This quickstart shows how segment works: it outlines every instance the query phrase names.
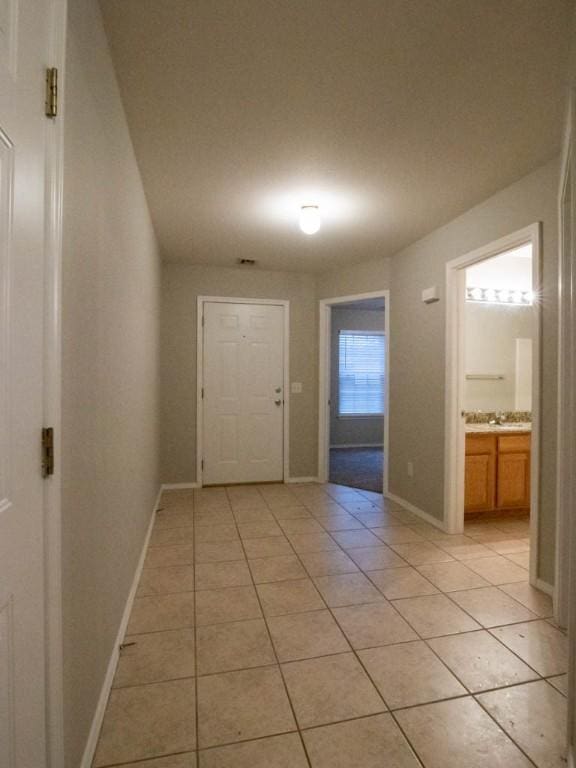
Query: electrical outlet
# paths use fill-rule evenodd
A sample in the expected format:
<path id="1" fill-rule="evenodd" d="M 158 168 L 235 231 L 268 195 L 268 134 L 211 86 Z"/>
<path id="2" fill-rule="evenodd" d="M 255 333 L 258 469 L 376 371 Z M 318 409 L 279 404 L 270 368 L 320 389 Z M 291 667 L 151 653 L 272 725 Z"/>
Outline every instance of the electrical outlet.
<path id="1" fill-rule="evenodd" d="M 407 463 L 407 475 L 410 479 L 414 477 L 414 465 L 412 461 L 411 461 Z"/>

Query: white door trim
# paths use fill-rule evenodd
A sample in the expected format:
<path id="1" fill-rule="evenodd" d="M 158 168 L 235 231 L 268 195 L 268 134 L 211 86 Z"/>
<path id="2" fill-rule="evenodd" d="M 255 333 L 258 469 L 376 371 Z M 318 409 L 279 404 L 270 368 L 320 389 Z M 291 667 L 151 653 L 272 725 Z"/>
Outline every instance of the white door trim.
<path id="1" fill-rule="evenodd" d="M 44 343 L 44 426 L 53 426 L 55 438 L 55 474 L 44 481 L 45 561 L 46 649 L 47 698 L 46 705 L 48 751 L 47 764 L 52 768 L 60 768 L 64 763 L 63 643 L 61 569 L 62 562 L 61 539 L 61 334 L 61 279 L 62 261 L 64 149 L 64 98 L 67 15 L 67 0 L 50 0 L 50 35 L 47 65 L 58 68 L 58 116 L 54 119 L 46 119 L 46 195 Z"/>
<path id="2" fill-rule="evenodd" d="M 388 490 L 389 462 L 389 391 L 390 369 L 390 289 L 352 295 L 321 299 L 319 303 L 319 410 L 318 455 L 318 477 L 320 484 L 328 481 L 329 473 L 330 401 L 330 347 L 331 325 L 331 308 L 340 304 L 375 298 L 383 298 L 385 303 L 385 336 L 386 360 L 384 424 L 383 457 L 384 461 L 383 472 L 383 494 L 387 496 Z"/>
<path id="3" fill-rule="evenodd" d="M 203 405 L 201 396 L 203 384 L 203 351 L 204 341 L 202 320 L 205 302 L 223 303 L 282 306 L 284 311 L 284 340 L 283 373 L 284 406 L 283 415 L 283 481 L 288 483 L 290 478 L 289 463 L 289 457 L 290 393 L 289 378 L 290 300 L 262 299 L 254 299 L 230 297 L 197 296 L 197 366 L 196 399 L 197 428 L 196 433 L 196 483 L 198 487 L 203 487 L 202 457 L 203 453 Z"/>
<path id="4" fill-rule="evenodd" d="M 576 88 L 571 97 L 568 127 L 563 154 L 559 193 L 559 229 L 560 237 L 559 270 L 559 281 L 558 386 L 558 464 L 557 487 L 558 518 L 557 523 L 556 594 L 555 617 L 562 626 L 568 626 L 569 616 L 570 599 L 569 564 L 571 551 L 570 542 L 571 533 L 570 518 L 576 498 L 576 482 L 572 463 L 576 459 L 574 433 L 576 426 L 576 404 L 574 395 L 576 360 L 573 346 L 576 340 L 576 297 L 574 293 L 576 282 L 574 260 L 576 249 L 576 233 L 572 231 L 576 224 L 576 162 L 573 130 L 576 123 Z M 565 211 L 566 199 L 571 194 L 572 211 Z M 571 599 L 576 600 L 576 592 Z"/>
<path id="5" fill-rule="evenodd" d="M 532 243 L 532 271 L 533 289 L 537 296 L 541 295 L 541 225 L 536 223 L 446 263 L 446 378 L 445 401 L 445 524 L 447 533 L 462 533 L 464 521 L 464 484 L 465 432 L 461 413 L 463 409 L 464 360 L 463 349 L 463 323 L 458 321 L 463 315 L 465 304 L 465 268 L 523 244 Z M 534 317 L 531 466 L 531 535 L 530 580 L 533 585 L 537 585 L 539 497 L 539 474 L 541 394 L 541 305 L 536 301 Z"/>
<path id="6" fill-rule="evenodd" d="M 574 461 L 576 457 L 576 354 L 574 350 L 576 339 L 576 212 L 576 88 L 572 87 L 570 93 L 559 193 L 559 223 L 560 243 L 559 276 L 558 417 L 558 456 L 557 499 L 558 511 L 556 545 L 555 604 L 555 618 L 561 626 L 568 627 L 569 650 L 567 738 L 569 768 L 576 768 L 576 610 L 576 518 L 576 479 L 574 475 Z M 570 208 L 566 206 L 569 194 Z"/>

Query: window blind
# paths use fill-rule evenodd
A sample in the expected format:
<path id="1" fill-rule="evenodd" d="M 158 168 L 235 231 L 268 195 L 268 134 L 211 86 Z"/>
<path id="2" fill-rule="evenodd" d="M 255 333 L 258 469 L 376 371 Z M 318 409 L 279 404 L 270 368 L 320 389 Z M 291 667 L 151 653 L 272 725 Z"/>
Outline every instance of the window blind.
<path id="1" fill-rule="evenodd" d="M 380 415 L 384 414 L 385 337 L 384 333 L 340 330 L 339 335 L 339 415 Z"/>

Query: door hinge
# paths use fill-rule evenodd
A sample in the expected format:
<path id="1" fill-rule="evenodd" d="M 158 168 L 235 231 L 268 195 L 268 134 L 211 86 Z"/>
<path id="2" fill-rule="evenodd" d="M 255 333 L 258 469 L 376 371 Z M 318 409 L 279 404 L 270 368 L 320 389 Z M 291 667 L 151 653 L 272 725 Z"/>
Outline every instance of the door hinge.
<path id="1" fill-rule="evenodd" d="M 202 459 L 201 462 L 201 467 L 203 471 L 204 468 L 204 459 Z"/>
<path id="2" fill-rule="evenodd" d="M 50 427 L 42 429 L 42 476 L 45 478 L 54 474 L 54 429 Z"/>
<path id="3" fill-rule="evenodd" d="M 58 68 L 48 68 L 46 71 L 46 84 L 45 107 L 45 115 L 49 118 L 55 118 L 58 113 Z"/>
<path id="4" fill-rule="evenodd" d="M 201 399 L 204 399 L 204 389 L 202 386 L 201 391 Z"/>

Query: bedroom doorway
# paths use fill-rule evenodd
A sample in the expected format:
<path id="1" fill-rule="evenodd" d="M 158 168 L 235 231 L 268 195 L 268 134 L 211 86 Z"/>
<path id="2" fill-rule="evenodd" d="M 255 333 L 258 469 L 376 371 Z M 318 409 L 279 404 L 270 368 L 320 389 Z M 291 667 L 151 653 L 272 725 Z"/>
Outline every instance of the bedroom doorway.
<path id="1" fill-rule="evenodd" d="M 330 299 L 321 301 L 321 328 L 320 349 L 321 355 L 320 396 L 321 408 L 320 456 L 321 480 L 381 494 L 387 487 L 387 447 L 388 427 L 386 418 L 388 395 L 388 302 L 387 291 L 373 294 Z"/>

